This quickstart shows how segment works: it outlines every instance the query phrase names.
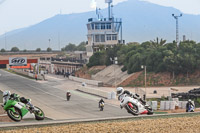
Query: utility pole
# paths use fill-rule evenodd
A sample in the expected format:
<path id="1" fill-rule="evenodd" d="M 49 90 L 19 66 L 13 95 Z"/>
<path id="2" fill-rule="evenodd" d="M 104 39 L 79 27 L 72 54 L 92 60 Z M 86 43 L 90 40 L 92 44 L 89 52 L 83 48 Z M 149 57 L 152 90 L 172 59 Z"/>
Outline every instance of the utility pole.
<path id="1" fill-rule="evenodd" d="M 5 51 L 7 48 L 7 43 L 6 32 L 5 33 Z"/>
<path id="2" fill-rule="evenodd" d="M 145 93 L 144 100 L 145 100 L 147 96 L 146 85 L 146 65 L 142 65 L 141 68 L 144 69 L 145 75 L 144 74 L 145 78 L 144 76 L 145 84 Z"/>
<path id="3" fill-rule="evenodd" d="M 49 49 L 50 47 L 50 43 L 51 39 L 47 40 L 49 41 Z"/>
<path id="4" fill-rule="evenodd" d="M 179 41 L 179 35 L 178 22 L 178 18 L 183 16 L 181 15 L 183 14 L 181 14 L 177 16 L 173 14 L 172 15 L 176 20 L 176 41 L 178 45 Z"/>
<path id="5" fill-rule="evenodd" d="M 110 58 L 110 62 L 111 60 L 114 65 L 114 86 L 116 89 L 117 84 L 116 83 L 116 78 L 115 65 L 119 64 L 118 63 L 118 58 L 116 58 L 118 57 Z"/>

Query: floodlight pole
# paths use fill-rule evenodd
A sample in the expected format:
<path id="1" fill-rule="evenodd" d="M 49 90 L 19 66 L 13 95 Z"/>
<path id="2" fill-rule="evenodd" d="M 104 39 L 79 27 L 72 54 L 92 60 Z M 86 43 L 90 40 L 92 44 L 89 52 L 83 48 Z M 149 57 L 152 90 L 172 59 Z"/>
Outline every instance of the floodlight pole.
<path id="1" fill-rule="evenodd" d="M 50 47 L 50 43 L 51 39 L 48 39 L 49 43 L 49 49 Z"/>
<path id="2" fill-rule="evenodd" d="M 176 41 L 178 45 L 179 41 L 179 35 L 178 22 L 178 18 L 183 16 L 182 15 L 181 13 L 179 16 L 175 16 L 173 13 L 172 15 L 176 20 Z"/>
<path id="3" fill-rule="evenodd" d="M 145 78 L 145 93 L 144 100 L 146 100 L 147 93 L 146 86 L 146 65 L 142 65 L 141 68 L 143 69 L 144 68 L 145 75 L 144 80 Z"/>

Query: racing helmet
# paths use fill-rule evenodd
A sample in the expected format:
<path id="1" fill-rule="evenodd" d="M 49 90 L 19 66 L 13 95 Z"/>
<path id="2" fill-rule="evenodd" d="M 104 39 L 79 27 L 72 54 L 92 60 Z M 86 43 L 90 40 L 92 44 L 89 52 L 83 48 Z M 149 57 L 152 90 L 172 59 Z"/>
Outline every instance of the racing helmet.
<path id="1" fill-rule="evenodd" d="M 117 95 L 119 95 L 123 94 L 124 90 L 123 87 L 118 87 L 117 90 Z"/>
<path id="2" fill-rule="evenodd" d="M 6 97 L 11 95 L 11 92 L 7 90 L 3 92 L 3 97 Z"/>
<path id="3" fill-rule="evenodd" d="M 192 102 L 190 98 L 188 101 L 188 102 Z"/>

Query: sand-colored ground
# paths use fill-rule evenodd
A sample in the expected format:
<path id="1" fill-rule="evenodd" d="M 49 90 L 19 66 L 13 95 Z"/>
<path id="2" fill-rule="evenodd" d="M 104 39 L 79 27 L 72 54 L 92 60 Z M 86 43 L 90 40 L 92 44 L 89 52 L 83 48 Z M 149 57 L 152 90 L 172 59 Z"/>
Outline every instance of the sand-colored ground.
<path id="1" fill-rule="evenodd" d="M 198 116 L 186 117 L 171 118 L 151 119 L 146 119 L 134 121 L 135 120 L 123 121 L 109 122 L 89 123 L 76 124 L 72 124 L 57 126 L 52 126 L 36 128 L 28 128 L 11 130 L 1 131 L 4 133 L 199 133 L 200 131 L 200 115 L 196 115 Z"/>

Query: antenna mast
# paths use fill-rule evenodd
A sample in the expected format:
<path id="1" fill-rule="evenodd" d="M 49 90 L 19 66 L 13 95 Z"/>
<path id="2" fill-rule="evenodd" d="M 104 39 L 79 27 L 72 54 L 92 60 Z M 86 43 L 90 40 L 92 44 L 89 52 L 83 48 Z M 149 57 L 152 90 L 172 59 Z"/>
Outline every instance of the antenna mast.
<path id="1" fill-rule="evenodd" d="M 110 20 L 111 16 L 111 3 L 114 1 L 112 0 L 105 0 L 105 3 L 108 3 L 108 17 Z"/>

